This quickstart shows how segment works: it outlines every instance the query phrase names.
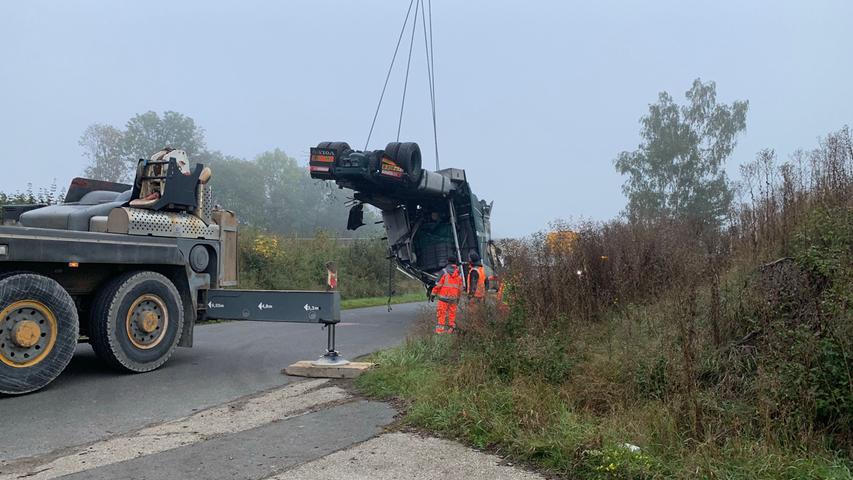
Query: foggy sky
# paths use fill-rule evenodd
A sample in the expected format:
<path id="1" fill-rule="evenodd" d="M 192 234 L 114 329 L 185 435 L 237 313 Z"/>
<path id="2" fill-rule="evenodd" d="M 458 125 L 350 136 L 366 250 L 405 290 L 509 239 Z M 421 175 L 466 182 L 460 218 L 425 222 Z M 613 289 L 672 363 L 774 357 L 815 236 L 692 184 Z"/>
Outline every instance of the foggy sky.
<path id="1" fill-rule="evenodd" d="M 433 0 L 437 105 L 441 167 L 465 167 L 479 197 L 496 201 L 492 228 L 497 236 L 523 235 L 546 227 L 555 218 L 607 219 L 617 215 L 625 203 L 612 161 L 620 151 L 637 148 L 640 117 L 663 89 L 681 100 L 694 78 L 717 81 L 718 101 L 750 100 L 746 132 L 728 165 L 731 176 L 761 148 L 772 147 L 784 158 L 798 147 L 814 148 L 818 137 L 851 121 L 853 109 L 853 42 L 850 35 L 853 1 L 712 1 L 618 2 Z M 362 149 L 408 1 L 364 1 L 58 1 L 0 0 L 0 106 L 1 190 L 10 191 L 57 182 L 64 186 L 84 169 L 85 161 L 77 141 L 91 122 L 122 125 L 137 112 L 174 110 L 192 117 L 206 130 L 208 148 L 247 158 L 278 146 L 304 163 L 310 146 L 325 140 L 345 140 Z M 417 32 L 402 139 L 421 143 L 426 167 L 434 164 L 422 35 Z M 404 64 L 397 67 L 370 148 L 381 148 L 395 137 Z"/>

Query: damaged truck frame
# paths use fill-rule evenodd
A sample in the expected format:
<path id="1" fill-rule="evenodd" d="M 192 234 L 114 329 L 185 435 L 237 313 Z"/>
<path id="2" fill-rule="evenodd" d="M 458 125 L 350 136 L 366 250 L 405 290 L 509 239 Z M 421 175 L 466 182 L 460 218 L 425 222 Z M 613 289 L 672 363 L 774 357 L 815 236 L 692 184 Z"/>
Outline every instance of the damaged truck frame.
<path id="1" fill-rule="evenodd" d="M 493 278 L 502 266 L 501 251 L 491 239 L 491 218 L 492 204 L 480 199 L 473 193 L 465 171 L 457 168 L 448 168 L 436 171 L 423 170 L 420 147 L 415 143 L 390 142 L 383 150 L 355 151 L 346 142 L 323 142 L 310 150 L 309 170 L 313 178 L 335 182 L 340 188 L 355 191 L 347 228 L 353 230 L 363 225 L 364 203 L 380 209 L 388 243 L 390 256 L 400 271 L 424 284 L 428 290 L 434 285 L 450 257 L 456 257 L 465 270 L 462 283 L 466 281 L 470 255 L 474 253 L 482 262 L 487 278 Z"/>
<path id="2" fill-rule="evenodd" d="M 190 168 L 184 151 L 167 149 L 139 162 L 133 186 L 85 179 L 74 179 L 62 204 L 47 206 L 6 206 L 0 233 L 0 394 L 22 394 L 42 388 L 56 378 L 70 362 L 79 341 L 89 342 L 99 358 L 115 368 L 131 372 L 148 372 L 165 364 L 177 346 L 193 346 L 193 326 L 200 320 L 209 319 L 319 323 L 328 326 L 327 358 L 335 361 L 334 327 L 340 320 L 340 297 L 337 291 L 256 291 L 225 289 L 237 285 L 237 221 L 233 212 L 212 206 L 208 185 L 212 171 L 200 164 Z"/>

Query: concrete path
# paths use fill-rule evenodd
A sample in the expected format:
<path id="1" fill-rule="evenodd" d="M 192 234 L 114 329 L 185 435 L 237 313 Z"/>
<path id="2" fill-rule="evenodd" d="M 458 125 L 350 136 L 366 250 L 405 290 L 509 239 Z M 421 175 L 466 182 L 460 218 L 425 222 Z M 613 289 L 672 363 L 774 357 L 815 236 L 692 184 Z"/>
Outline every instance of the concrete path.
<path id="1" fill-rule="evenodd" d="M 399 479 L 422 480 L 536 480 L 544 477 L 504 464 L 500 458 L 471 449 L 455 442 L 407 433 L 388 433 L 351 448 L 337 452 L 275 476 L 273 480 L 384 480 Z"/>

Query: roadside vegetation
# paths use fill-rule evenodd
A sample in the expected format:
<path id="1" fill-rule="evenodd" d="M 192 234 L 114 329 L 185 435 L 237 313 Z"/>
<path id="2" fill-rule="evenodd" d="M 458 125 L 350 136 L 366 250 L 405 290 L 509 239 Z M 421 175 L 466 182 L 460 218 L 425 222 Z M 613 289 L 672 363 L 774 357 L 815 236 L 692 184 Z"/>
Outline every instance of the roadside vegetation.
<path id="1" fill-rule="evenodd" d="M 310 238 L 278 235 L 245 228 L 240 235 L 239 254 L 240 282 L 241 288 L 282 290 L 291 289 L 324 289 L 326 284 L 326 262 L 335 262 L 338 273 L 339 289 L 345 305 L 375 306 L 387 303 L 390 291 L 392 294 L 392 302 L 418 301 L 426 298 L 425 292 L 418 282 L 404 278 L 392 268 L 387 257 L 387 243 L 381 239 L 357 239 L 335 238 L 323 232 L 318 232 Z"/>
<path id="2" fill-rule="evenodd" d="M 853 478 L 853 207 L 853 142 L 848 128 L 828 134 L 814 151 L 799 151 L 783 164 L 770 149 L 759 153 L 754 161 L 742 167 L 740 184 L 731 186 L 719 167 L 743 124 L 736 104 L 726 107 L 732 121 L 716 124 L 718 135 L 692 113 L 714 113 L 714 101 L 692 110 L 711 84 L 698 84 L 688 94 L 689 105 L 679 108 L 664 94 L 643 120 L 645 140 L 638 151 L 621 154 L 616 166 L 630 177 L 625 189 L 630 203 L 622 219 L 555 225 L 555 231 L 573 230 L 570 241 L 554 243 L 545 233 L 503 244 L 508 256 L 508 309 L 492 308 L 462 316 L 458 336 L 414 335 L 403 346 L 374 355 L 379 367 L 357 380 L 364 393 L 383 399 L 397 398 L 405 404 L 404 424 L 450 436 L 568 478 L 593 479 L 698 478 Z M 656 191 L 664 168 L 683 173 L 685 158 L 694 173 Z"/>

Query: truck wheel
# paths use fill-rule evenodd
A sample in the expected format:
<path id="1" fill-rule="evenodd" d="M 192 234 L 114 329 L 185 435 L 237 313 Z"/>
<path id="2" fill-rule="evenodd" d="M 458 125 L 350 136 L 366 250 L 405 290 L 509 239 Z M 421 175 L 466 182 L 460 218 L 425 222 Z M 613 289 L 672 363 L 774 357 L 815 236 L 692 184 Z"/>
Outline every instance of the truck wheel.
<path id="1" fill-rule="evenodd" d="M 342 158 L 352 152 L 352 149 L 348 143 L 344 142 L 333 142 L 326 141 L 320 142 L 317 146 L 317 148 L 335 150 L 338 159 Z"/>
<path id="2" fill-rule="evenodd" d="M 397 155 L 401 145 L 401 143 L 397 142 L 391 142 L 386 145 L 384 151 L 385 155 L 390 158 L 396 162 L 397 160 Z"/>
<path id="3" fill-rule="evenodd" d="M 79 334 L 79 319 L 74 301 L 61 285 L 52 279 L 37 274 L 11 274 L 0 280 L 0 394 L 21 394 L 38 390 L 53 381 L 66 367 L 74 354 Z"/>
<path id="4" fill-rule="evenodd" d="M 422 162 L 420 149 L 417 143 L 409 142 L 402 143 L 396 142 L 390 142 L 385 149 L 385 154 L 401 167 L 407 174 L 411 183 L 416 184 L 420 181 L 422 173 Z"/>
<path id="5" fill-rule="evenodd" d="M 344 142 L 329 142 L 328 148 L 336 150 L 341 157 L 346 155 L 352 151 L 352 149 L 348 143 Z"/>
<path id="6" fill-rule="evenodd" d="M 420 181 L 422 173 L 422 158 L 420 149 L 417 143 L 408 142 L 404 143 L 401 143 L 397 154 L 397 161 L 400 165 L 408 174 L 409 178 L 412 183 L 416 184 Z"/>
<path id="7" fill-rule="evenodd" d="M 155 272 L 144 271 L 127 273 L 112 280 L 99 291 L 93 303 L 89 324 L 90 342 L 97 356 L 114 368 L 137 373 L 151 371 L 161 366 L 169 359 L 181 337 L 184 317 L 180 295 L 174 284 L 164 276 Z"/>

